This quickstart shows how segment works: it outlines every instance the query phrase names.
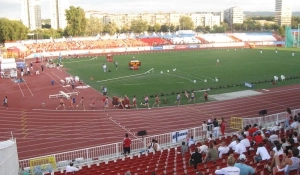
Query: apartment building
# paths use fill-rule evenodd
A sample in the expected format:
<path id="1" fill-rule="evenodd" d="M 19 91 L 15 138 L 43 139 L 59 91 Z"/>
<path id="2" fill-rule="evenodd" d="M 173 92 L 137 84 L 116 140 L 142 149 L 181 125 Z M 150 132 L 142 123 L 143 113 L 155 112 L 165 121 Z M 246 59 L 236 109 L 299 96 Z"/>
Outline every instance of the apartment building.
<path id="1" fill-rule="evenodd" d="M 41 16 L 41 4 L 40 0 L 22 0 L 22 9 L 21 11 L 22 15 L 21 20 L 23 24 L 31 30 L 33 30 L 38 29 L 42 27 Z"/>
<path id="2" fill-rule="evenodd" d="M 288 26 L 292 25 L 291 24 L 292 14 L 292 4 L 291 0 L 276 0 L 275 5 L 275 22 L 279 23 L 277 24 L 281 26 L 285 25 Z"/>
<path id="3" fill-rule="evenodd" d="M 69 9 L 70 4 L 69 0 L 50 0 L 50 5 L 51 23 L 51 28 L 56 29 L 63 29 L 67 26 L 67 22 L 65 12 L 68 8 Z"/>
<path id="4" fill-rule="evenodd" d="M 224 20 L 230 25 L 228 26 L 232 26 L 232 24 L 242 24 L 244 20 L 244 14 L 243 10 L 239 7 L 235 7 L 237 6 L 233 7 L 232 7 L 224 11 Z"/>

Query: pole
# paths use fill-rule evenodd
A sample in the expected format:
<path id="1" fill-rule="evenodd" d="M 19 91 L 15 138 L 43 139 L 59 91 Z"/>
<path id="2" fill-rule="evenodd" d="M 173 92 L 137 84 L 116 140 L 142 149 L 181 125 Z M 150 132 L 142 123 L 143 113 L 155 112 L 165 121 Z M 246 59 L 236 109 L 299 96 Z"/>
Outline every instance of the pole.
<path id="1" fill-rule="evenodd" d="M 300 24 L 298 24 L 298 35 L 297 46 L 299 49 L 300 43 Z"/>

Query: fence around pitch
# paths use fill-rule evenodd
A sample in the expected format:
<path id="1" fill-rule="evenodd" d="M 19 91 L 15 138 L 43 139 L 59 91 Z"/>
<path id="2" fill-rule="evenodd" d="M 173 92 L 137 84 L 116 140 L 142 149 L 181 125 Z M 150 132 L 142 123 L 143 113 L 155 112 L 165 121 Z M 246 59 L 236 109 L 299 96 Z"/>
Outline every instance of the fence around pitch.
<path id="1" fill-rule="evenodd" d="M 123 148 L 123 142 L 116 142 L 118 143 L 107 144 L 94 147 L 65 152 L 28 159 L 20 160 L 19 162 L 20 168 L 24 169 L 30 166 L 30 160 L 52 156 L 56 158 L 55 159 L 57 164 L 57 170 L 68 165 L 73 159 L 78 164 L 90 163 L 99 160 L 104 161 L 122 156 Z M 141 152 L 146 151 L 147 143 L 151 143 L 152 139 L 156 139 L 162 148 L 165 148 L 178 145 L 182 140 L 175 143 L 172 142 L 172 132 L 156 135 L 147 136 L 143 138 L 132 139 L 131 148 L 131 154 L 138 154 Z M 202 126 L 194 128 L 189 128 L 187 138 L 193 135 L 195 140 L 198 140 L 203 138 Z"/>
<path id="2" fill-rule="evenodd" d="M 274 124 L 276 122 L 280 123 L 285 121 L 286 117 L 286 113 L 284 112 L 281 113 L 273 114 L 262 117 L 261 117 L 243 118 L 243 127 L 250 124 L 252 125 L 256 123 L 259 126 L 266 126 Z M 294 109 L 296 110 L 292 110 L 292 116 L 297 115 L 300 111 L 300 109 Z"/>

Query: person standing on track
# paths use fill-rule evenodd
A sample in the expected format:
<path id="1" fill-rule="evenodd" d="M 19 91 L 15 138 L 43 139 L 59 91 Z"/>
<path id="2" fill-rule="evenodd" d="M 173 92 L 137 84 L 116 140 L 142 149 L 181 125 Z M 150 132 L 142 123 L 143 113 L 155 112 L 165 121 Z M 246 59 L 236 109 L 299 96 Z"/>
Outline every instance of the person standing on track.
<path id="1" fill-rule="evenodd" d="M 66 108 L 64 102 L 63 97 L 61 97 L 59 106 L 55 109 L 57 110 L 59 107 L 63 107 L 65 111 Z"/>
<path id="2" fill-rule="evenodd" d="M 128 152 L 128 156 L 130 153 L 131 139 L 129 138 L 127 133 L 126 132 L 125 137 L 123 141 L 123 149 L 124 153 L 123 151 L 124 156 L 126 156 Z"/>
<path id="3" fill-rule="evenodd" d="M 135 108 L 138 109 L 137 104 L 136 96 L 134 95 L 132 100 L 133 104 L 133 107 L 137 107 Z"/>
<path id="4" fill-rule="evenodd" d="M 106 96 L 104 100 L 104 112 L 107 110 L 105 109 L 109 107 L 108 102 L 108 97 Z"/>
<path id="5" fill-rule="evenodd" d="M 180 97 L 181 99 L 180 93 L 178 93 L 176 99 L 175 104 L 176 102 L 178 107 L 180 104 Z"/>
<path id="6" fill-rule="evenodd" d="M 153 108 L 156 104 L 158 108 L 160 103 L 159 96 L 157 94 L 155 98 L 155 102 L 152 107 Z"/>
<path id="7" fill-rule="evenodd" d="M 80 106 L 82 107 L 85 112 L 84 100 L 84 97 L 82 97 L 80 101 Z M 75 106 L 78 107 L 79 105 Z"/>
<path id="8" fill-rule="evenodd" d="M 190 98 L 188 102 L 188 103 L 193 100 L 195 105 L 195 96 L 194 92 L 191 92 Z"/>
<path id="9" fill-rule="evenodd" d="M 208 95 L 207 91 L 205 91 L 204 96 L 204 104 L 207 100 L 208 102 Z"/>
<path id="10" fill-rule="evenodd" d="M 4 107 L 7 109 L 8 109 L 8 99 L 6 95 L 3 102 Z"/>

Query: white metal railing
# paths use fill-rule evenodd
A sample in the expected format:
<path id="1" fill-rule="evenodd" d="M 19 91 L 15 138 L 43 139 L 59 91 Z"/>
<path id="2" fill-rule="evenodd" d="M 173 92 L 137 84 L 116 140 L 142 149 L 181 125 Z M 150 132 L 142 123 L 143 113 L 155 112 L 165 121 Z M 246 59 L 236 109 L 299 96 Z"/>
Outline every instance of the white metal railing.
<path id="1" fill-rule="evenodd" d="M 57 169 L 61 169 L 63 167 L 68 165 L 70 161 L 75 160 L 76 164 L 88 163 L 96 161 L 96 160 L 103 161 L 119 157 L 123 151 L 123 142 L 116 142 L 118 143 L 107 144 L 99 146 L 82 149 L 71 151 L 60 153 L 44 156 L 21 160 L 19 161 L 20 167 L 23 169 L 30 166 L 30 160 L 48 157 L 51 156 L 55 157 L 57 164 Z M 149 136 L 142 138 L 137 139 L 133 139 L 131 145 L 131 154 L 137 154 L 141 152 L 146 150 L 146 145 L 151 142 L 153 138 L 157 140 L 161 147 L 164 148 L 174 146 L 180 144 L 181 140 L 176 143 L 172 143 L 172 132 L 167 133 Z M 199 140 L 203 138 L 202 126 L 188 129 L 188 137 L 193 135 L 195 140 Z"/>
<path id="2" fill-rule="evenodd" d="M 263 126 L 274 125 L 275 121 L 276 122 L 280 123 L 285 121 L 286 117 L 286 113 L 284 112 L 281 113 L 273 114 L 262 117 L 244 118 L 243 119 L 243 127 L 245 127 L 247 125 L 252 124 L 250 125 L 257 124 L 259 126 Z M 292 110 L 292 116 L 297 115 L 300 111 L 300 109 L 294 109 L 296 110 Z"/>

